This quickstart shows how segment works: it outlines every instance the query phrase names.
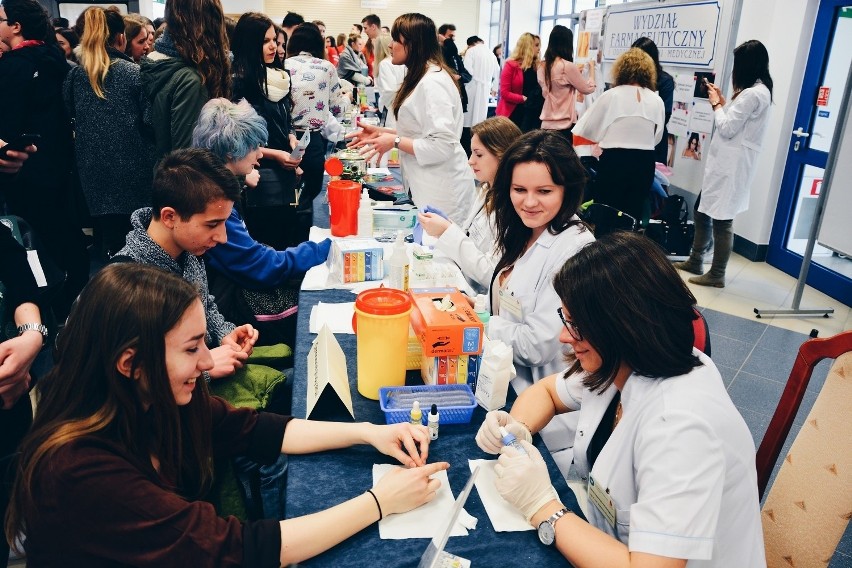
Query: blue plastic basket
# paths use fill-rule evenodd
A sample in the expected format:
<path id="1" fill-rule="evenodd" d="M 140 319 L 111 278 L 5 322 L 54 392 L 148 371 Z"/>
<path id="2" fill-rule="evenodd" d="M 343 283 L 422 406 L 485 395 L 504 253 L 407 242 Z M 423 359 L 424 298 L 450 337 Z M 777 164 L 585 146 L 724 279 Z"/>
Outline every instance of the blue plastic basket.
<path id="1" fill-rule="evenodd" d="M 385 413 L 386 423 L 390 424 L 409 421 L 411 408 L 415 399 L 419 402 L 422 413 L 422 423 L 426 424 L 428 414 L 432 404 L 438 404 L 439 424 L 458 424 L 467 423 L 471 421 L 476 402 L 470 387 L 466 384 L 452 384 L 448 385 L 426 385 L 395 387 L 383 387 L 379 389 L 381 410 Z"/>

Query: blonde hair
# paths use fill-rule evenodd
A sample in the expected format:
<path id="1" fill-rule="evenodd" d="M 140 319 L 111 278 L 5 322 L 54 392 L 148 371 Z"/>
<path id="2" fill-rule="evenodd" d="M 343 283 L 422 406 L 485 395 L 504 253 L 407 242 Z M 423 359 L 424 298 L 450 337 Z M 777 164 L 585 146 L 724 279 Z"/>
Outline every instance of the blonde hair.
<path id="1" fill-rule="evenodd" d="M 84 30 L 80 43 L 81 51 L 79 60 L 81 66 L 86 72 L 95 95 L 102 99 L 106 98 L 103 87 L 111 63 L 106 48 L 111 39 L 124 31 L 124 21 L 122 17 L 117 11 L 107 10 L 97 7 L 93 7 L 86 10 L 84 14 Z"/>
<path id="2" fill-rule="evenodd" d="M 374 46 L 375 52 L 375 57 L 373 65 L 373 71 L 377 79 L 379 74 L 380 64 L 384 59 L 390 57 L 391 37 L 381 35 L 376 38 Z"/>
<path id="3" fill-rule="evenodd" d="M 631 48 L 618 57 L 614 64 L 611 72 L 613 80 L 615 86 L 634 84 L 644 87 L 650 90 L 656 90 L 656 84 L 657 76 L 655 63 L 651 57 L 644 51 L 638 48 Z"/>
<path id="4" fill-rule="evenodd" d="M 526 70 L 535 66 L 538 62 L 538 57 L 535 48 L 535 36 L 528 31 L 520 36 L 512 53 L 508 59 L 517 61 L 522 70 Z"/>

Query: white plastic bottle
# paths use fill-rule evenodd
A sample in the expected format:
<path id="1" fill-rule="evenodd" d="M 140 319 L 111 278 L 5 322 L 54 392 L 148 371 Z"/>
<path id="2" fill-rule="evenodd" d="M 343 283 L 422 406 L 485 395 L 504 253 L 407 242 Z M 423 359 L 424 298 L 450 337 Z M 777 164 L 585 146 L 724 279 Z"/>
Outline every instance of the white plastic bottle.
<path id="1" fill-rule="evenodd" d="M 407 254 L 402 230 L 397 233 L 397 239 L 390 257 L 386 263 L 388 270 L 389 286 L 395 289 L 407 291 L 409 282 L 409 259 Z"/>
<path id="2" fill-rule="evenodd" d="M 368 188 L 363 188 L 362 195 L 359 205 L 357 219 L 357 232 L 358 236 L 367 237 L 373 237 L 373 218 L 372 203 L 369 197 Z"/>

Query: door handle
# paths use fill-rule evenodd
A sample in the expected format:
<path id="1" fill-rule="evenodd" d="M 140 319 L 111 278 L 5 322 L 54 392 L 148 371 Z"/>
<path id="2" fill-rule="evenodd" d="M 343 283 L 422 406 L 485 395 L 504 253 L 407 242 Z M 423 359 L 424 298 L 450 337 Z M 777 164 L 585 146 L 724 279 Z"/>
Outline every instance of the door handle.
<path id="1" fill-rule="evenodd" d="M 792 134 L 797 137 L 802 138 L 806 138 L 810 136 L 810 133 L 806 132 L 803 131 L 802 127 L 798 127 L 796 130 L 792 131 Z"/>

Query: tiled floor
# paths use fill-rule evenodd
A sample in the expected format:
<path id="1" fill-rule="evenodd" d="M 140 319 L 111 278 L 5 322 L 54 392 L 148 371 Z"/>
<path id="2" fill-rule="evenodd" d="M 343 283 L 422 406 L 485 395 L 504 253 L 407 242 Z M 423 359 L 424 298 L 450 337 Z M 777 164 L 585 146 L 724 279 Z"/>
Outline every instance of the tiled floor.
<path id="1" fill-rule="evenodd" d="M 722 289 L 702 287 L 688 284 L 696 297 L 710 328 L 713 359 L 722 373 L 730 395 L 752 432 L 756 446 L 760 443 L 779 399 L 799 347 L 814 328 L 820 337 L 828 337 L 844 330 L 852 329 L 852 316 L 850 308 L 810 288 L 806 288 L 801 303 L 802 308 L 834 308 L 834 313 L 828 318 L 766 316 L 757 320 L 753 311 L 754 307 L 770 309 L 791 307 L 796 280 L 765 263 L 754 263 L 734 254 L 729 264 L 726 287 Z M 831 361 L 823 361 L 816 368 L 782 455 L 786 453 L 812 406 L 825 380 Z M 829 568 L 852 568 L 852 528 L 849 528 L 839 544 Z M 681 273 L 685 280 L 690 274 Z"/>

